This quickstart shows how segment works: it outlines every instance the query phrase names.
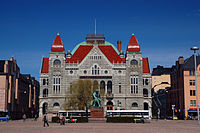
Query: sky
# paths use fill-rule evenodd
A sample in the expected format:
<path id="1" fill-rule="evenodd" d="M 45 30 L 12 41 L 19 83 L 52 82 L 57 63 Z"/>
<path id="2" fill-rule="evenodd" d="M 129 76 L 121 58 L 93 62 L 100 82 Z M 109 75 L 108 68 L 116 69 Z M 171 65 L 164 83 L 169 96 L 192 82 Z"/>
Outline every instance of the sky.
<path id="1" fill-rule="evenodd" d="M 0 9 L 0 60 L 7 60 L 11 57 L 15 58 L 22 74 L 30 74 L 38 80 L 42 61 L 42 57 L 49 57 L 51 46 L 57 34 L 60 33 L 65 49 L 65 51 L 71 50 L 79 43 L 85 41 L 87 34 L 94 34 L 95 20 L 96 18 L 97 34 L 104 34 L 107 41 L 117 46 L 117 40 L 121 40 L 122 44 L 122 50 L 125 52 L 132 33 L 134 33 L 139 43 L 143 57 L 148 57 L 151 70 L 158 65 L 161 65 L 165 67 L 169 67 L 173 66 L 180 55 L 187 59 L 189 57 L 194 53 L 189 49 L 194 46 L 200 46 L 200 0 L 98 0 L 21 0 L 1 0 Z"/>

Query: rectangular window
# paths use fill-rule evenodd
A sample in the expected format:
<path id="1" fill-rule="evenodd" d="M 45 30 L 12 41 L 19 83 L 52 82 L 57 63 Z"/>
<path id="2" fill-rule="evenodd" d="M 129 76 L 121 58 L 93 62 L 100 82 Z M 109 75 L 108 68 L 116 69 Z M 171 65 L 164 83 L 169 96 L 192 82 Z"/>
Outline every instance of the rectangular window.
<path id="1" fill-rule="evenodd" d="M 196 100 L 193 100 L 193 105 L 196 106 Z"/>
<path id="2" fill-rule="evenodd" d="M 193 96 L 196 96 L 196 92 L 197 91 L 193 90 Z"/>
<path id="3" fill-rule="evenodd" d="M 195 80 L 190 80 L 189 82 L 191 86 L 194 86 L 195 84 Z"/>
<path id="4" fill-rule="evenodd" d="M 60 90 L 61 86 L 60 88 L 61 83 L 61 79 L 60 76 L 55 76 L 53 79 L 53 93 L 56 94 L 60 93 Z"/>
<path id="5" fill-rule="evenodd" d="M 190 70 L 189 73 L 190 76 L 194 76 L 195 75 L 195 71 Z"/>
<path id="6" fill-rule="evenodd" d="M 193 96 L 192 91 L 191 89 L 190 92 L 190 96 Z"/>
<path id="7" fill-rule="evenodd" d="M 195 90 L 190 90 L 190 96 L 195 96 L 196 95 L 195 92 L 196 94 Z"/>
<path id="8" fill-rule="evenodd" d="M 119 93 L 121 93 L 121 85 L 119 85 Z"/>
<path id="9" fill-rule="evenodd" d="M 47 84 L 46 83 L 46 79 L 43 79 L 43 85 Z"/>
<path id="10" fill-rule="evenodd" d="M 190 106 L 193 106 L 193 100 L 190 100 Z"/>
<path id="11" fill-rule="evenodd" d="M 130 79 L 131 93 L 132 95 L 133 93 L 136 94 L 138 93 L 138 76 L 131 76 Z"/>
<path id="12" fill-rule="evenodd" d="M 131 94 L 133 94 L 133 85 L 131 85 Z"/>

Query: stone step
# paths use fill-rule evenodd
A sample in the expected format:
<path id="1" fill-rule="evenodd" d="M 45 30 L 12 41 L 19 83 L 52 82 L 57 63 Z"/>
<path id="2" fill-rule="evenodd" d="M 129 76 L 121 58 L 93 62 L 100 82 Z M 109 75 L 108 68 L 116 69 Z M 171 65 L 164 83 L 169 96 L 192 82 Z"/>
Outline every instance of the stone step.
<path id="1" fill-rule="evenodd" d="M 88 123 L 106 123 L 106 118 L 89 118 L 88 121 Z"/>

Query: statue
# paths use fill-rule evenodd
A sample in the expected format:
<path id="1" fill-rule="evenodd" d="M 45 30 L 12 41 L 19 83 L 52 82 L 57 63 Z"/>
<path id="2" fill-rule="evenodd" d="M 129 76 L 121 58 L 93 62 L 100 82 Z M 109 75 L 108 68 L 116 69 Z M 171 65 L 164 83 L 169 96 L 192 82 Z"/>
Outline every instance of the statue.
<path id="1" fill-rule="evenodd" d="M 98 89 L 96 89 L 96 90 L 93 94 L 93 107 L 100 107 L 101 105 L 101 101 L 100 94 Z"/>

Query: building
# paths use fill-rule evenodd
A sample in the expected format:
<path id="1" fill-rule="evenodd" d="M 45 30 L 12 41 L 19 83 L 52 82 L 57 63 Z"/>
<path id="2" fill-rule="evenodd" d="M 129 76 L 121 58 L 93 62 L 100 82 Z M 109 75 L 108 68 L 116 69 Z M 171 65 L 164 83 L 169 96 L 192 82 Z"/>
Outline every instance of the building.
<path id="1" fill-rule="evenodd" d="M 33 117 L 36 113 L 38 116 L 39 104 L 39 82 L 34 79 L 36 78 L 29 76 L 31 75 L 25 75 L 20 73 L 20 69 L 17 64 L 16 62 L 17 61 L 12 58 L 9 59 L 11 60 L 0 60 L 0 111 L 6 111 L 10 112 L 11 116 L 11 119 L 21 119 L 23 114 L 26 114 L 27 117 Z"/>
<path id="2" fill-rule="evenodd" d="M 167 101 L 167 110 L 168 108 L 167 114 L 170 116 L 172 116 L 173 111 L 172 109 L 172 105 L 175 105 L 174 112 L 178 117 L 178 118 L 183 119 L 188 117 L 188 115 L 192 117 L 196 117 L 197 115 L 197 101 L 196 97 L 197 93 L 196 94 L 195 77 L 194 58 L 194 56 L 192 56 L 184 60 L 184 58 L 183 57 L 179 57 L 178 61 L 176 61 L 176 65 L 174 66 L 172 66 L 171 81 L 171 88 L 168 92 Z M 197 78 L 198 88 L 200 85 L 200 55 L 198 55 L 197 58 Z M 200 91 L 198 95 L 200 96 Z"/>
<path id="3" fill-rule="evenodd" d="M 171 85 L 171 79 L 170 74 L 172 70 L 172 68 L 165 68 L 162 66 L 158 66 L 155 68 L 153 68 L 152 75 L 152 114 L 154 118 L 162 118 L 162 119 L 167 117 L 166 114 L 167 109 L 166 107 L 167 97 L 168 89 L 170 89 Z"/>
<path id="4" fill-rule="evenodd" d="M 121 49 L 121 41 L 117 41 L 117 48 L 112 44 L 106 41 L 104 35 L 98 34 L 91 34 L 86 36 L 86 41 L 80 43 L 76 46 L 72 52 L 68 51 L 66 55 L 63 43 L 59 34 L 58 34 L 55 39 L 52 45 L 50 54 L 50 58 L 43 58 L 41 71 L 40 74 L 40 116 L 47 111 L 50 113 L 51 112 L 57 111 L 64 108 L 62 106 L 65 101 L 67 96 L 70 95 L 69 90 L 71 84 L 75 81 L 82 79 L 89 79 L 92 81 L 97 81 L 99 84 L 101 89 L 105 91 L 105 101 L 101 103 L 105 110 L 128 109 L 136 109 L 147 110 L 149 109 L 148 104 L 151 105 L 151 99 L 150 95 L 151 89 L 151 75 L 149 65 L 148 58 L 142 58 L 140 47 L 133 33 L 128 44 L 125 55 Z"/>

